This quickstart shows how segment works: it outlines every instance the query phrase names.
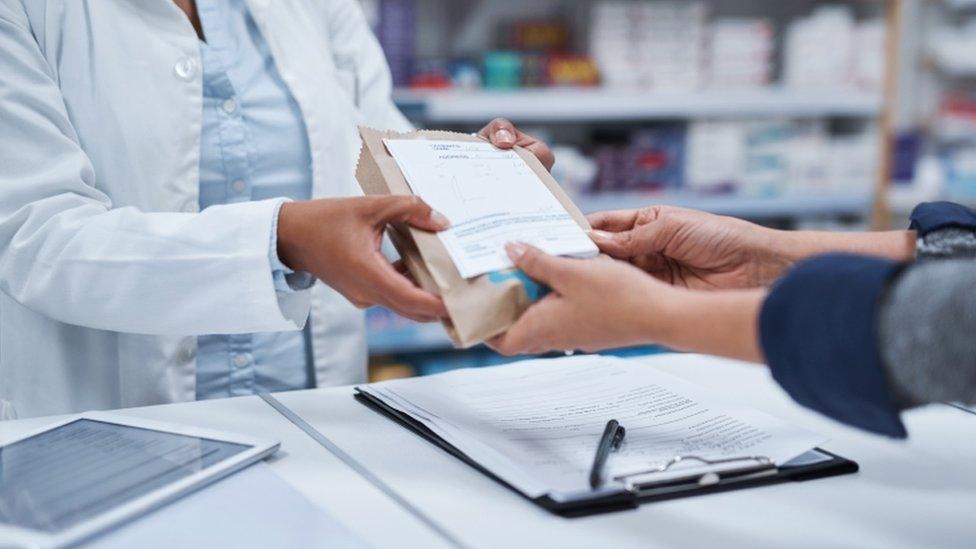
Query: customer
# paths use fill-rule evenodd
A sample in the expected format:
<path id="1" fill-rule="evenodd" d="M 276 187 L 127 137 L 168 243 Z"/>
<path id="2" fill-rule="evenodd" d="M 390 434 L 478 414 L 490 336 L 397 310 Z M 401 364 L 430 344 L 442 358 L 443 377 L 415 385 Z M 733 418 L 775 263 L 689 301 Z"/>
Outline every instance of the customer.
<path id="1" fill-rule="evenodd" d="M 389 69 L 356 1 L 187 0 L 142 2 L 35 0 L 0 0 L 0 418 L 22 417 L 350 383 L 364 380 L 366 356 L 363 314 L 355 309 L 379 303 L 417 320 L 432 320 L 446 314 L 440 299 L 415 287 L 378 253 L 386 223 L 403 222 L 425 230 L 441 230 L 446 222 L 418 199 L 360 197 L 353 173 L 360 144 L 357 125 L 408 130 L 408 124 L 392 103 Z M 549 149 L 501 120 L 482 130 L 498 146 L 526 145 L 551 166 Z"/>
<path id="2" fill-rule="evenodd" d="M 932 203 L 918 206 L 912 214 L 912 230 L 870 233 L 789 232 L 764 228 L 744 221 L 678 208 L 659 207 L 591 215 L 594 240 L 609 257 L 581 260 L 552 257 L 518 242 L 507 247 L 517 266 L 533 278 L 551 286 L 554 292 L 531 307 L 508 332 L 494 339 L 490 345 L 505 354 L 571 349 L 594 350 L 651 343 L 768 364 L 775 379 L 799 402 L 849 424 L 894 437 L 906 436 L 897 411 L 936 400 L 976 403 L 976 222 L 975 213 L 953 203 Z"/>

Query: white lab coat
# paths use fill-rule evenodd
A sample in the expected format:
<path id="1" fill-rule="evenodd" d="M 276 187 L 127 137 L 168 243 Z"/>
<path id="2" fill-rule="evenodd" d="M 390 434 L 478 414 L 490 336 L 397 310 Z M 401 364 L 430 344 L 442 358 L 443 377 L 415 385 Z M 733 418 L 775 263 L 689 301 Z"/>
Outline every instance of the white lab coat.
<path id="1" fill-rule="evenodd" d="M 319 386 L 358 382 L 364 378 L 366 357 L 363 314 L 321 282 L 310 292 L 276 295 L 267 254 L 276 200 L 197 209 L 202 97 L 198 40 L 188 20 L 171 0 L 0 0 L 0 419 L 191 400 L 195 397 L 196 335 L 301 329 L 310 309 L 315 371 Z M 410 127 L 390 100 L 390 76 L 381 51 L 356 0 L 247 0 L 279 69 L 301 108 L 311 144 L 314 197 L 354 195 L 359 192 L 353 175 L 359 147 L 356 125 L 401 129 Z"/>

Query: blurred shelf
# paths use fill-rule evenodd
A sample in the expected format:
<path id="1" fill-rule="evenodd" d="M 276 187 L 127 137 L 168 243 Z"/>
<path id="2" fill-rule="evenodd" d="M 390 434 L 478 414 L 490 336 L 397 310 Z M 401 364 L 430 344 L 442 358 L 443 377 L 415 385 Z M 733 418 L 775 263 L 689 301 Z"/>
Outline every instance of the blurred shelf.
<path id="1" fill-rule="evenodd" d="M 976 125 L 973 121 L 958 119 L 946 119 L 942 120 L 937 120 L 929 126 L 929 135 L 936 140 L 943 143 L 964 142 L 971 142 L 976 140 Z"/>
<path id="2" fill-rule="evenodd" d="M 912 183 L 893 183 L 887 187 L 887 206 L 889 211 L 896 216 L 907 217 L 917 204 L 928 201 L 940 199 L 941 193 L 934 191 L 928 191 L 920 190 L 918 186 Z"/>
<path id="3" fill-rule="evenodd" d="M 791 195 L 772 197 L 745 197 L 733 195 L 699 195 L 687 193 L 665 193 L 661 194 L 609 192 L 574 197 L 574 201 L 584 213 L 608 210 L 627 209 L 653 205 L 664 205 L 686 207 L 707 211 L 712 213 L 756 220 L 779 218 L 800 218 L 846 216 L 864 216 L 869 214 L 872 202 L 870 193 L 866 191 L 844 195 Z"/>
<path id="4" fill-rule="evenodd" d="M 404 319 L 403 325 L 388 329 L 378 329 L 372 328 L 367 331 L 368 348 L 370 355 L 378 355 L 433 352 L 454 349 L 453 344 L 446 334 L 443 327 L 438 323 L 423 324 L 410 322 Z"/>
<path id="5" fill-rule="evenodd" d="M 929 63 L 945 77 L 953 79 L 971 79 L 976 78 L 976 63 L 969 52 L 968 44 L 964 45 L 960 44 L 950 48 L 944 48 L 931 54 Z"/>
<path id="6" fill-rule="evenodd" d="M 939 201 L 948 201 L 957 203 L 968 208 L 976 208 L 976 195 L 968 194 L 954 193 L 950 190 L 919 190 L 915 185 L 894 183 L 889 187 L 887 200 L 889 212 L 897 216 L 908 217 L 917 205 L 924 202 Z"/>
<path id="7" fill-rule="evenodd" d="M 785 117 L 801 118 L 830 117 L 875 117 L 881 112 L 882 99 L 879 95 L 850 90 L 836 91 L 796 91 L 774 88 L 751 91 L 660 92 L 590 88 L 552 88 L 505 91 L 472 90 L 396 90 L 393 99 L 409 117 L 429 122 L 484 123 L 495 117 L 508 117 L 521 123 L 534 122 L 624 121 L 702 118 Z"/>
<path id="8" fill-rule="evenodd" d="M 948 7 L 952 9 L 956 9 L 961 10 L 972 8 L 976 8 L 976 0 L 943 0 L 943 3 Z"/>

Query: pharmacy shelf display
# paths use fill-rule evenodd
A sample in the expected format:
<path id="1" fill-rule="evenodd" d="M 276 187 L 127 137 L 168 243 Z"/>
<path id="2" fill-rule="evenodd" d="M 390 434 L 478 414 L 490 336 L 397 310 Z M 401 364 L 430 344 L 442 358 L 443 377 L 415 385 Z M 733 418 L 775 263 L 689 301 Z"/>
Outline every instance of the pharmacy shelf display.
<path id="1" fill-rule="evenodd" d="M 917 63 L 908 66 L 915 71 L 912 81 L 918 91 L 911 105 L 905 105 L 913 115 L 912 142 L 916 160 L 910 169 L 897 174 L 900 185 L 895 185 L 892 203 L 894 213 L 906 214 L 915 198 L 926 200 L 950 200 L 970 204 L 976 201 L 976 61 L 973 54 L 976 49 L 976 2 L 969 0 L 946 0 L 942 2 L 924 2 L 914 7 L 922 24 L 912 29 L 914 41 L 921 45 Z M 898 194 L 908 196 L 905 200 L 897 201 Z"/>
<path id="2" fill-rule="evenodd" d="M 394 100 L 405 115 L 420 127 L 471 131 L 494 117 L 506 117 L 546 138 L 556 151 L 558 161 L 553 173 L 584 212 L 664 205 L 687 207 L 784 226 L 806 222 L 868 221 L 884 226 L 892 139 L 893 74 L 902 0 L 851 2 L 818 1 L 790 4 L 765 0 L 632 0 L 557 0 L 536 4 L 515 0 L 474 1 L 461 5 L 449 0 L 376 0 L 375 28 L 388 59 L 395 85 Z M 429 353 L 451 348 L 439 325 L 418 325 L 383 312 L 369 312 L 369 347 L 374 354 Z"/>
<path id="3" fill-rule="evenodd" d="M 659 0 L 563 2 L 560 15 L 546 6 L 525 7 L 516 0 L 471 2 L 464 11 L 444 0 L 386 0 L 379 2 L 378 37 L 390 61 L 397 106 L 420 127 L 470 131 L 496 116 L 506 117 L 545 138 L 558 152 L 557 178 L 571 194 L 597 204 L 643 206 L 643 192 L 657 192 L 664 202 L 761 219 L 815 215 L 845 217 L 872 213 L 860 207 L 864 195 L 877 186 L 879 165 L 887 163 L 886 39 L 886 2 L 820 3 L 758 7 L 755 2 L 700 0 L 673 2 Z M 722 208 L 711 207 L 717 194 Z M 756 202 L 755 197 L 779 197 Z M 727 207 L 738 199 L 742 207 Z M 766 204 L 776 211 L 759 211 Z"/>

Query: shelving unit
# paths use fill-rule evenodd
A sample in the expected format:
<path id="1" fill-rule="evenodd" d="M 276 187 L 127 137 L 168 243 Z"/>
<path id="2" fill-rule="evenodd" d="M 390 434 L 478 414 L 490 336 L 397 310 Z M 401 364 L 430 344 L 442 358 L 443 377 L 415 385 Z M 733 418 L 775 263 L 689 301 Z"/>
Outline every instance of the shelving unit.
<path id="1" fill-rule="evenodd" d="M 914 173 L 907 173 L 891 187 L 889 209 L 896 220 L 891 226 L 903 226 L 913 206 L 921 201 L 948 200 L 970 205 L 976 201 L 976 180 L 970 159 L 976 152 L 976 122 L 959 114 L 958 107 L 944 100 L 952 96 L 976 98 L 976 63 L 973 56 L 976 39 L 973 29 L 976 24 L 976 0 L 903 0 L 906 24 L 903 28 L 903 47 L 900 58 L 900 66 L 904 73 L 898 87 L 899 93 L 905 95 L 897 100 L 899 131 L 913 139 Z"/>
<path id="2" fill-rule="evenodd" d="M 648 92 L 595 88 L 576 89 L 531 89 L 512 91 L 459 90 L 439 91 L 398 90 L 393 98 L 405 113 L 428 124 L 482 123 L 495 117 L 506 117 L 524 123 L 564 123 L 667 120 L 671 119 L 781 117 L 800 118 L 847 117 L 863 118 L 879 116 L 883 106 L 882 97 L 854 90 L 830 91 L 800 91 L 776 88 L 750 91 L 705 91 L 689 93 Z"/>
<path id="3" fill-rule="evenodd" d="M 419 91 L 415 90 L 397 90 L 394 95 L 398 107 L 412 119 L 427 127 L 480 124 L 495 117 L 505 117 L 523 124 L 601 124 L 619 122 L 646 122 L 702 118 L 715 119 L 768 118 L 836 118 L 871 119 L 879 117 L 885 108 L 881 96 L 857 91 L 798 91 L 779 88 L 733 92 L 705 91 L 690 93 L 648 92 L 594 88 L 581 89 L 529 89 L 510 91 L 473 90 Z M 757 197 L 737 195 L 704 195 L 685 192 L 655 193 L 607 191 L 574 196 L 577 205 L 586 213 L 604 210 L 633 208 L 650 204 L 680 206 L 755 220 L 798 219 L 817 217 L 846 217 L 865 218 L 871 214 L 873 197 L 869 192 L 828 195 L 788 195 L 769 197 Z"/>
<path id="4" fill-rule="evenodd" d="M 507 90 L 468 89 L 426 90 L 400 89 L 394 92 L 395 103 L 417 126 L 471 131 L 495 117 L 507 117 L 521 126 L 550 128 L 556 144 L 566 139 L 578 147 L 587 128 L 622 126 L 630 127 L 695 120 L 828 120 L 833 131 L 844 132 L 870 124 L 878 128 L 878 154 L 882 167 L 856 191 L 810 194 L 795 190 L 776 196 L 751 196 L 744 194 L 698 194 L 688 191 L 649 192 L 607 191 L 574 194 L 573 199 L 584 213 L 656 205 L 673 205 L 776 224 L 814 220 L 856 220 L 880 227 L 888 223 L 888 189 L 892 151 L 895 90 L 898 63 L 897 43 L 903 15 L 900 0 L 841 1 L 857 8 L 858 13 L 884 17 L 886 38 L 883 93 L 851 89 L 795 89 L 779 85 L 758 89 L 731 91 L 703 90 L 686 92 L 635 90 L 621 87 L 563 88 L 530 88 Z M 439 48 L 436 44 L 454 40 L 464 44 L 465 52 L 479 51 L 490 31 L 477 31 L 490 23 L 488 12 L 508 12 L 515 0 L 493 4 L 486 0 L 474 1 L 464 8 L 447 0 L 419 1 L 418 17 L 437 27 L 418 32 L 417 47 L 429 56 Z M 403 355 L 441 352 L 452 348 L 440 325 L 422 325 L 382 321 L 375 324 L 385 329 L 369 333 L 370 350 L 375 354 Z M 714 0 L 717 12 L 724 17 L 736 16 L 769 17 L 782 26 L 795 13 L 802 13 L 827 2 L 812 0 L 790 4 L 770 1 L 768 6 L 753 0 L 732 1 Z M 564 1 L 568 20 L 586 21 L 588 1 Z M 533 7 L 521 4 L 513 9 L 512 18 L 527 17 Z M 551 0 L 541 11 L 549 10 L 560 1 Z"/>
<path id="5" fill-rule="evenodd" d="M 600 211 L 633 208 L 637 205 L 665 205 L 692 208 L 717 214 L 757 220 L 769 220 L 786 218 L 795 219 L 825 217 L 863 217 L 870 212 L 872 196 L 866 192 L 860 194 L 828 195 L 790 195 L 770 197 L 714 196 L 677 193 L 654 194 L 648 193 L 605 193 L 582 196 L 576 200 L 578 206 L 586 213 Z"/>

